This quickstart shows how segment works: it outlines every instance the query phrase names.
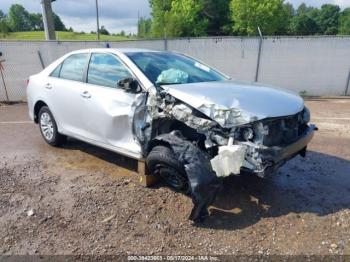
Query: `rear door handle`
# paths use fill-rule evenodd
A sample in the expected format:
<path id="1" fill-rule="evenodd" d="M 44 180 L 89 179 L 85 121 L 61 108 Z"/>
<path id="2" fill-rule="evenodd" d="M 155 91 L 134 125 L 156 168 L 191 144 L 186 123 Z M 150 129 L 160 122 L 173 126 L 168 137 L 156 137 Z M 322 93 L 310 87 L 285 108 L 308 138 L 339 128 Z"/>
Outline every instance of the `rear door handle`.
<path id="1" fill-rule="evenodd" d="M 91 96 L 89 92 L 87 91 L 85 91 L 80 95 L 84 98 L 91 98 Z"/>
<path id="2" fill-rule="evenodd" d="M 49 83 L 48 82 L 45 86 L 46 89 L 52 89 L 52 85 Z"/>

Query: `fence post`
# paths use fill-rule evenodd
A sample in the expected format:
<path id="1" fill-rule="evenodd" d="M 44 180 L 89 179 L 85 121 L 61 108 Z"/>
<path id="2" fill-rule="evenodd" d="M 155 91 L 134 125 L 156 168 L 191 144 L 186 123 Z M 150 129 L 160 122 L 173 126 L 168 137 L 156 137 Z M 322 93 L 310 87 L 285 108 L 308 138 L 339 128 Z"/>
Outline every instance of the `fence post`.
<path id="1" fill-rule="evenodd" d="M 45 68 L 45 67 L 42 57 L 40 50 L 37 51 L 37 52 L 39 59 L 41 65 L 44 70 Z"/>
<path id="2" fill-rule="evenodd" d="M 347 96 L 348 94 L 348 92 L 350 84 L 350 68 L 349 71 L 347 81 L 344 95 Z"/>
<path id="3" fill-rule="evenodd" d="M 168 40 L 165 36 L 164 41 L 164 50 L 167 51 L 168 49 Z"/>
<path id="4" fill-rule="evenodd" d="M 259 40 L 259 45 L 258 54 L 256 70 L 255 78 L 255 82 L 258 82 L 259 75 L 260 63 L 262 47 L 263 41 L 263 37 L 262 33 L 260 29 L 260 27 L 258 27 L 259 35 L 260 39 Z"/>
<path id="5" fill-rule="evenodd" d="M 5 95 L 8 103 L 10 101 L 9 98 L 7 89 L 5 81 L 3 72 L 4 68 L 2 64 L 2 62 L 5 62 L 5 60 L 0 60 L 0 71 L 1 77 L 5 92 Z"/>

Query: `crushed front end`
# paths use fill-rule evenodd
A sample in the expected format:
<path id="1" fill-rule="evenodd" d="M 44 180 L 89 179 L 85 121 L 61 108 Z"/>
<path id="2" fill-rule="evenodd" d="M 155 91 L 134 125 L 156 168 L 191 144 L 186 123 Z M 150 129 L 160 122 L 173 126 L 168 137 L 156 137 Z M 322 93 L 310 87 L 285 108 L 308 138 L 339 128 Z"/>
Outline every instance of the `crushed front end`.
<path id="1" fill-rule="evenodd" d="M 244 172 L 252 173 L 262 177 L 272 173 L 290 159 L 298 155 L 305 156 L 307 146 L 313 137 L 316 127 L 308 124 L 310 119 L 310 113 L 306 107 L 301 113 L 290 116 L 266 119 L 230 129 L 229 138 L 226 145 L 220 145 L 219 149 L 219 153 L 212 161 L 213 168 L 216 172 L 218 176 L 227 176 L 233 173 L 238 175 L 237 167 L 230 169 L 229 157 L 231 156 L 231 161 L 240 161 L 234 164 L 241 166 L 239 173 Z M 231 155 L 227 151 L 231 148 L 241 148 L 240 152 L 244 152 L 244 160 L 233 151 Z"/>
<path id="2" fill-rule="evenodd" d="M 185 168 L 191 190 L 191 195 L 194 205 L 190 218 L 195 221 L 203 219 L 208 213 L 207 208 L 214 200 L 217 193 L 220 189 L 223 177 L 240 174 L 246 172 L 262 177 L 274 171 L 288 160 L 299 154 L 305 156 L 307 146 L 314 134 L 315 126 L 309 125 L 310 117 L 310 111 L 301 105 L 299 113 L 282 117 L 264 118 L 258 115 L 244 111 L 239 108 L 229 108 L 221 105 L 204 103 L 199 107 L 193 106 L 181 99 L 175 97 L 165 90 L 149 94 L 148 99 L 144 98 L 142 103 L 136 107 L 134 122 L 134 132 L 143 148 L 146 155 L 157 144 L 165 144 L 173 150 L 177 159 Z"/>

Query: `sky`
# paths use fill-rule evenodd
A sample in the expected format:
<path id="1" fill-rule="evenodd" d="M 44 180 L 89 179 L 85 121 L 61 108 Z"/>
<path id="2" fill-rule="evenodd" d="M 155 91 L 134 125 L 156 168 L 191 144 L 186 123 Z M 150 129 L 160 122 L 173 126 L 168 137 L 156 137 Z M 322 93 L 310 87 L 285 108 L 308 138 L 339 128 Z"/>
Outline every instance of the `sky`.
<path id="1" fill-rule="evenodd" d="M 105 26 L 111 33 L 117 33 L 123 30 L 127 33 L 136 33 L 138 15 L 146 17 L 150 17 L 150 9 L 148 0 L 98 0 L 99 2 L 100 24 Z M 96 31 L 95 4 L 95 0 L 57 0 L 52 4 L 54 12 L 60 16 L 67 28 L 71 27 L 76 31 L 86 31 L 84 32 Z M 0 0 L 0 9 L 7 13 L 10 6 L 16 3 L 23 5 L 29 12 L 41 12 L 41 0 Z M 350 7 L 350 0 L 286 0 L 296 7 L 303 2 L 304 2 L 308 5 L 319 7 L 323 4 L 328 3 L 337 4 L 342 8 Z"/>

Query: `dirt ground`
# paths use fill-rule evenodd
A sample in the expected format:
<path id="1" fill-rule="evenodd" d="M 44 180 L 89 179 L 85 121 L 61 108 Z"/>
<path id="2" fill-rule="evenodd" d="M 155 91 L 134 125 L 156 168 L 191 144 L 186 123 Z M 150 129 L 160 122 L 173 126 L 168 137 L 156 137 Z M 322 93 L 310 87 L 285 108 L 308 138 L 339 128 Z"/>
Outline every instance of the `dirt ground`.
<path id="1" fill-rule="evenodd" d="M 28 120 L 26 105 L 0 106 L 0 254 L 10 255 L 15 254 L 80 254 L 101 255 L 105 254 L 174 255 L 215 255 L 224 254 L 249 255 L 254 254 L 305 255 L 350 254 L 350 99 L 313 99 L 306 102 L 312 113 L 312 122 L 318 125 L 319 129 L 310 147 L 306 159 L 298 157 L 286 164 L 274 177 L 263 180 L 252 176 L 227 178 L 223 190 L 210 210 L 211 216 L 202 224 L 194 226 L 187 218 L 192 208 L 191 199 L 160 185 L 150 189 L 140 186 L 135 171 L 137 163 L 115 154 L 71 139 L 63 148 L 53 148 L 46 145 L 40 135 L 38 127 Z"/>

